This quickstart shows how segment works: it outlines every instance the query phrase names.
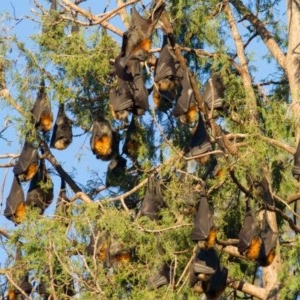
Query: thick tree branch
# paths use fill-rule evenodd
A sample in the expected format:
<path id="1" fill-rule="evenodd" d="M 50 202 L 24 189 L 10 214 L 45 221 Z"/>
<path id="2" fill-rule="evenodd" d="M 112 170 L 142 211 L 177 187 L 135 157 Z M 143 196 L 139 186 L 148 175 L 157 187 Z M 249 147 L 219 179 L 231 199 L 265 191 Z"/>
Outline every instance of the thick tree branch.
<path id="1" fill-rule="evenodd" d="M 254 26 L 257 32 L 260 36 L 273 56 L 281 67 L 285 70 L 286 69 L 285 62 L 285 56 L 283 52 L 278 45 L 275 40 L 271 33 L 268 31 L 262 21 L 257 18 L 243 3 L 242 1 L 238 0 L 233 0 L 229 1 L 231 2 L 240 14 Z"/>
<path id="2" fill-rule="evenodd" d="M 240 62 L 241 68 L 241 75 L 243 83 L 245 90 L 245 95 L 247 99 L 246 107 L 249 112 L 251 121 L 253 124 L 257 124 L 258 120 L 258 111 L 257 107 L 256 98 L 253 88 L 252 81 L 248 67 L 248 62 L 245 54 L 243 42 L 239 33 L 234 16 L 232 12 L 228 1 L 225 1 L 225 6 L 224 8 L 232 34 L 233 39 L 235 43 L 238 58 Z"/>

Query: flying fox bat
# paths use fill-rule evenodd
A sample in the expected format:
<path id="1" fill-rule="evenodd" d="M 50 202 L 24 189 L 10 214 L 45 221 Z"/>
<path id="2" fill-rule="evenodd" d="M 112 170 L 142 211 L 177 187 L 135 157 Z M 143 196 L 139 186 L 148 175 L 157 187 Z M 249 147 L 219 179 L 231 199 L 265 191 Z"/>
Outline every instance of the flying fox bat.
<path id="1" fill-rule="evenodd" d="M 143 18 L 137 11 L 135 7 L 131 10 L 131 20 L 129 28 L 123 35 L 122 43 L 121 52 L 118 56 L 115 61 L 115 67 L 116 73 L 118 77 L 124 80 L 129 81 L 133 80 L 133 77 L 139 74 L 141 69 L 140 70 L 139 62 L 147 59 L 151 45 L 151 36 L 160 17 L 164 9 L 165 5 L 162 3 L 154 9 L 154 10 L 150 18 Z M 133 62 L 135 59 L 137 63 Z"/>
<path id="2" fill-rule="evenodd" d="M 106 267 L 110 267 L 111 265 L 110 253 L 109 249 L 110 249 L 111 240 L 110 233 L 106 230 L 100 234 L 99 230 L 95 230 L 92 234 L 90 238 L 90 242 L 88 246 L 86 248 L 87 253 L 92 256 L 94 256 L 102 262 L 103 262 Z"/>
<path id="3" fill-rule="evenodd" d="M 125 52 L 124 54 L 130 59 L 135 59 L 143 61 L 147 58 L 149 51 L 151 47 L 151 36 L 159 19 L 165 8 L 165 4 L 163 2 L 154 8 L 154 10 L 149 18 L 145 18 L 141 16 L 138 12 L 134 6 L 131 12 L 131 22 L 128 31 L 124 33 L 126 41 Z"/>
<path id="4" fill-rule="evenodd" d="M 188 154 L 191 156 L 197 156 L 203 154 L 212 150 L 212 147 L 210 143 L 209 137 L 207 133 L 203 119 L 201 115 L 201 113 L 199 113 L 198 122 L 196 129 L 192 137 L 190 144 L 190 150 Z M 199 158 L 199 162 L 201 163 L 205 163 L 209 158 L 209 156 L 204 156 L 206 157 Z"/>
<path id="5" fill-rule="evenodd" d="M 38 209 L 39 213 L 43 214 L 44 210 L 52 203 L 53 197 L 53 183 L 50 177 L 47 172 L 44 160 L 42 158 L 40 161 L 39 169 L 36 175 L 32 178 L 27 194 L 25 203 L 27 207 L 32 207 Z"/>
<path id="6" fill-rule="evenodd" d="M 90 140 L 91 150 L 95 154 L 97 158 L 106 161 L 110 160 L 118 153 L 119 145 L 119 136 L 117 132 L 113 130 L 110 122 L 103 117 L 99 117 L 98 120 L 94 121 L 92 129 L 92 135 Z"/>
<path id="7" fill-rule="evenodd" d="M 59 194 L 56 206 L 56 213 L 58 213 L 64 216 L 68 216 L 67 215 L 68 204 L 70 203 L 70 199 L 67 197 L 66 192 L 66 185 L 65 181 L 61 176 L 61 185 Z M 68 222 L 66 222 L 66 225 L 68 225 Z"/>
<path id="8" fill-rule="evenodd" d="M 107 169 L 106 180 L 106 187 L 115 186 L 120 186 L 120 185 L 123 181 L 125 174 L 127 160 L 120 155 L 118 154 L 112 158 L 109 164 Z"/>
<path id="9" fill-rule="evenodd" d="M 13 181 L 10 192 L 6 200 L 6 207 L 4 211 L 4 216 L 15 223 L 18 224 L 22 222 L 25 216 L 26 212 L 25 202 L 23 189 L 17 176 L 14 176 Z"/>
<path id="10" fill-rule="evenodd" d="M 119 78 L 118 80 L 118 84 L 117 88 L 113 88 L 110 90 L 109 97 L 109 102 L 111 111 L 114 118 L 114 119 L 121 120 L 126 122 L 129 112 L 131 112 L 133 108 L 134 103 L 133 98 L 129 84 L 125 81 Z"/>
<path id="11" fill-rule="evenodd" d="M 141 65 L 139 61 L 131 59 L 132 60 L 128 60 L 127 57 L 123 57 L 122 54 L 122 50 L 120 54 L 116 57 L 114 67 L 115 65 L 115 70 L 117 77 L 125 81 L 133 81 L 133 78 L 138 75 L 141 75 Z M 123 43 L 124 45 L 124 41 L 123 39 Z"/>
<path id="12" fill-rule="evenodd" d="M 219 259 L 214 249 L 212 248 L 208 248 L 210 249 L 200 249 L 195 257 L 193 262 L 190 267 L 189 280 L 190 285 L 191 287 L 195 285 L 199 280 L 204 281 L 208 281 L 211 277 L 216 271 L 219 265 Z"/>
<path id="13" fill-rule="evenodd" d="M 176 57 L 174 50 L 172 49 L 167 41 L 169 37 L 165 36 L 164 39 L 163 46 L 158 59 L 156 63 L 155 70 L 154 80 L 155 84 L 154 83 L 153 99 L 155 104 L 158 109 L 162 111 L 166 111 L 172 107 L 172 102 L 177 96 L 181 81 L 183 77 L 183 72 Z"/>
<path id="14" fill-rule="evenodd" d="M 130 84 L 131 88 L 133 101 L 134 101 L 133 112 L 135 115 L 140 116 L 149 108 L 148 97 L 148 91 L 145 86 L 144 84 L 144 80 L 142 76 L 136 76 L 134 79 L 132 84 Z"/>
<path id="15" fill-rule="evenodd" d="M 140 124 L 136 120 L 135 116 L 132 116 L 132 119 L 126 133 L 126 136 L 125 141 L 123 147 L 123 152 L 133 160 L 135 160 L 138 158 L 139 150 L 142 145 L 142 140 Z"/>
<path id="16" fill-rule="evenodd" d="M 181 123 L 185 124 L 189 124 L 195 122 L 197 118 L 198 114 L 198 110 L 196 102 L 194 96 L 194 94 L 190 81 L 187 67 L 186 69 L 183 73 L 183 77 L 181 83 L 182 87 L 180 96 L 179 97 L 176 102 L 176 104 L 173 110 L 173 114 L 176 118 L 178 117 Z"/>
<path id="17" fill-rule="evenodd" d="M 255 260 L 259 258 L 260 250 L 262 245 L 262 241 L 259 234 L 259 231 L 256 219 L 253 215 L 252 211 L 249 204 L 249 198 L 247 201 L 246 208 L 246 212 L 243 225 L 239 233 L 239 237 L 238 250 L 240 254 L 244 255 L 250 259 Z"/>
<path id="18" fill-rule="evenodd" d="M 161 191 L 160 184 L 160 180 L 154 177 L 149 176 L 148 179 L 148 183 L 147 188 L 140 210 L 140 216 L 146 216 L 151 220 L 158 220 L 159 218 L 159 213 L 160 209 L 164 207 L 165 205 Z"/>
<path id="19" fill-rule="evenodd" d="M 216 271 L 211 277 L 208 281 L 203 281 L 202 284 L 202 288 L 207 298 L 208 299 L 212 300 L 216 299 L 220 299 L 221 294 L 223 293 L 227 285 L 228 269 L 219 265 Z"/>
<path id="20" fill-rule="evenodd" d="M 268 220 L 267 215 L 267 211 L 265 211 L 262 222 L 262 225 L 260 235 L 262 242 L 262 247 L 261 245 L 259 256 L 257 260 L 259 265 L 265 267 L 270 265 L 273 261 L 275 257 L 276 253 L 276 248 L 278 236 L 278 234 L 274 232 L 273 231 L 270 226 Z"/>
<path id="21" fill-rule="evenodd" d="M 109 252 L 111 259 L 112 264 L 114 264 L 114 265 L 127 263 L 132 260 L 133 252 L 133 250 L 132 249 L 128 249 L 125 245 L 115 239 L 112 239 L 111 242 L 109 250 Z"/>
<path id="22" fill-rule="evenodd" d="M 23 272 L 20 277 L 16 278 L 13 278 L 16 283 L 21 290 L 26 293 L 27 297 L 28 296 L 32 293 L 33 288 L 29 281 L 29 277 L 27 272 L 25 273 Z M 8 298 L 9 300 L 13 300 L 22 299 L 20 290 L 14 287 L 12 287 L 8 289 Z M 22 259 L 22 254 L 20 246 L 18 244 L 16 251 L 14 266 L 16 267 L 21 263 Z"/>
<path id="23" fill-rule="evenodd" d="M 52 135 L 50 143 L 50 146 L 59 150 L 63 150 L 67 148 L 70 144 L 72 141 L 72 121 L 66 116 L 63 103 L 59 104 L 59 108 L 56 120 L 54 126 Z"/>
<path id="24" fill-rule="evenodd" d="M 42 80 L 36 101 L 32 110 L 35 126 L 40 130 L 44 132 L 47 132 L 51 130 L 53 121 L 53 115 L 51 109 L 51 105 L 48 97 L 45 91 L 45 84 L 44 80 Z"/>
<path id="25" fill-rule="evenodd" d="M 151 289 L 156 289 L 164 285 L 169 284 L 171 277 L 171 270 L 170 266 L 166 263 L 165 263 L 159 268 L 158 268 L 157 272 L 152 275 L 148 280 L 147 284 L 150 290 Z"/>
<path id="26" fill-rule="evenodd" d="M 204 245 L 203 243 L 204 248 L 208 249 L 213 247 L 215 243 L 216 235 L 217 231 L 215 226 L 214 224 L 213 215 L 210 209 L 207 199 L 204 195 L 202 195 L 197 206 L 197 210 L 194 222 L 194 227 L 190 235 L 192 241 L 196 242 L 200 241 L 204 241 Z"/>
<path id="27" fill-rule="evenodd" d="M 292 169 L 292 174 L 294 178 L 298 180 L 300 177 L 300 140 L 299 140 L 296 151 L 294 155 L 294 165 Z"/>
<path id="28" fill-rule="evenodd" d="M 18 177 L 20 181 L 28 181 L 32 179 L 37 172 L 38 168 L 38 163 L 39 157 L 37 148 L 27 141 L 25 141 L 21 152 L 17 162 L 13 169 L 14 174 Z"/>
<path id="29" fill-rule="evenodd" d="M 155 70 L 154 80 L 157 85 L 160 91 L 164 91 L 172 89 L 179 84 L 179 81 L 182 80 L 183 74 L 176 56 L 174 50 L 172 49 L 167 41 L 167 37 L 165 35 L 164 39 L 163 46 L 158 59 L 156 63 Z"/>
<path id="30" fill-rule="evenodd" d="M 220 76 L 216 73 L 214 73 L 206 84 L 204 88 L 203 96 L 203 100 L 211 111 L 213 105 L 214 110 L 222 107 L 224 96 L 224 91 L 225 89 Z"/>

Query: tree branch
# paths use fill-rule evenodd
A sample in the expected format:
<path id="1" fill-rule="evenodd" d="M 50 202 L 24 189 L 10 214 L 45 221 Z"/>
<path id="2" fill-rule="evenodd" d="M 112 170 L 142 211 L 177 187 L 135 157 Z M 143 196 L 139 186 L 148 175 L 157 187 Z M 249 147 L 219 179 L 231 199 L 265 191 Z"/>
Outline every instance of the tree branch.
<path id="1" fill-rule="evenodd" d="M 257 18 L 243 3 L 242 1 L 238 0 L 232 0 L 230 1 L 241 15 L 253 25 L 260 36 L 269 50 L 270 52 L 276 60 L 279 65 L 285 70 L 286 70 L 285 56 L 283 52 L 280 48 L 272 35 L 266 28 L 262 21 Z"/>

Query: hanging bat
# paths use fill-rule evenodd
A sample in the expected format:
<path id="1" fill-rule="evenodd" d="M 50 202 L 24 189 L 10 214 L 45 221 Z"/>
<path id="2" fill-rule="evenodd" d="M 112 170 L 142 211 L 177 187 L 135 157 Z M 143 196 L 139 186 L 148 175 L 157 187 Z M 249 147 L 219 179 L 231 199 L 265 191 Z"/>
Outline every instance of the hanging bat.
<path id="1" fill-rule="evenodd" d="M 198 122 L 196 129 L 192 137 L 190 144 L 190 150 L 188 154 L 188 155 L 193 156 L 198 156 L 212 150 L 212 148 L 209 137 L 207 133 L 203 119 L 201 113 L 199 113 Z M 209 155 L 205 156 L 198 159 L 199 163 L 204 163 L 208 161 L 209 157 Z"/>
<path id="2" fill-rule="evenodd" d="M 108 165 L 106 177 L 106 187 L 115 186 L 119 186 L 122 184 L 125 174 L 127 160 L 120 155 L 118 154 L 113 157 Z"/>
<path id="3" fill-rule="evenodd" d="M 33 289 L 33 287 L 29 281 L 29 277 L 27 271 L 25 274 L 24 271 L 22 275 L 17 278 L 13 278 L 13 279 L 21 290 L 28 296 L 30 295 Z M 23 297 L 19 289 L 16 288 L 12 286 L 12 287 L 8 289 L 8 299 L 10 300 L 21 299 Z M 20 246 L 18 245 L 16 249 L 16 253 L 15 257 L 14 266 L 15 267 L 17 268 L 21 263 L 22 259 L 22 255 Z"/>
<path id="4" fill-rule="evenodd" d="M 249 258 L 250 259 L 255 260 L 259 258 L 260 250 L 262 245 L 262 241 L 259 234 L 258 226 L 256 220 L 256 219 L 253 215 L 252 211 L 249 204 L 249 198 L 247 201 L 246 208 L 246 212 L 243 225 L 239 233 L 239 238 L 238 249 L 239 253 Z"/>
<path id="5" fill-rule="evenodd" d="M 133 101 L 134 101 L 133 112 L 135 115 L 139 116 L 143 115 L 145 111 L 149 108 L 148 97 L 148 91 L 145 86 L 144 84 L 144 80 L 142 76 L 135 76 L 135 77 L 132 84 L 130 84 L 131 88 Z"/>
<path id="6" fill-rule="evenodd" d="M 133 78 L 138 75 L 141 75 L 141 65 L 139 61 L 137 60 L 132 60 L 134 59 L 128 60 L 127 56 L 123 56 L 123 53 L 125 53 L 125 49 L 120 52 L 122 53 L 118 55 L 115 60 L 114 66 L 117 77 L 125 81 L 133 81 Z M 123 42 L 122 49 L 124 48 L 124 39 L 123 37 Z"/>
<path id="7" fill-rule="evenodd" d="M 167 36 L 164 36 L 163 46 L 158 59 L 156 63 L 154 75 L 154 80 L 159 91 L 165 91 L 173 89 L 179 85 L 183 77 L 183 73 L 174 51 L 170 46 L 167 40 Z"/>
<path id="8" fill-rule="evenodd" d="M 72 121 L 66 116 L 63 103 L 59 104 L 59 108 L 56 120 L 54 126 L 52 135 L 50 143 L 50 146 L 59 150 L 63 150 L 65 149 L 71 144 L 73 135 L 72 134 Z"/>
<path id="9" fill-rule="evenodd" d="M 215 299 L 220 299 L 221 294 L 223 293 L 227 285 L 228 269 L 219 265 L 216 271 L 211 277 L 208 281 L 203 281 L 202 284 L 202 288 L 207 298 L 212 300 Z"/>
<path id="10" fill-rule="evenodd" d="M 257 260 L 259 265 L 265 267 L 270 265 L 273 261 L 275 257 L 276 253 L 276 249 L 278 237 L 278 233 L 273 232 L 269 224 L 267 216 L 267 211 L 265 211 L 262 222 L 262 225 L 260 235 L 262 242 L 262 247 L 261 245 L 259 256 Z"/>
<path id="11" fill-rule="evenodd" d="M 147 284 L 149 289 L 156 289 L 164 285 L 165 285 L 169 284 L 171 277 L 171 271 L 170 266 L 166 263 L 164 263 L 157 271 L 157 272 L 152 275 L 148 280 Z"/>
<path id="12" fill-rule="evenodd" d="M 122 264 L 130 262 L 132 259 L 133 254 L 133 250 L 128 248 L 120 242 L 115 239 L 112 239 L 111 242 L 109 250 L 109 252 L 112 264 L 115 266 L 119 264 Z"/>
<path id="13" fill-rule="evenodd" d="M 130 89 L 128 82 L 124 81 L 119 78 L 118 81 L 118 86 L 117 88 L 113 88 L 110 90 L 109 97 L 109 103 L 112 114 L 114 118 L 114 119 L 121 120 L 127 122 L 128 114 L 132 111 L 134 103 L 133 100 L 133 96 Z"/>
<path id="14" fill-rule="evenodd" d="M 165 8 L 165 4 L 163 2 L 154 8 L 154 10 L 149 18 L 145 18 L 140 15 L 134 6 L 131 12 L 131 22 L 128 30 L 125 34 L 126 43 L 125 47 L 125 56 L 129 59 L 136 59 L 141 61 L 145 61 L 148 56 L 149 51 L 151 47 L 151 37 L 158 21 Z"/>
<path id="15" fill-rule="evenodd" d="M 292 169 L 292 174 L 295 179 L 299 180 L 300 176 L 300 140 L 299 140 L 296 151 L 294 155 L 294 165 Z"/>
<path id="16" fill-rule="evenodd" d="M 37 148 L 27 141 L 25 141 L 21 152 L 18 160 L 16 164 L 13 169 L 14 174 L 18 177 L 20 181 L 28 181 L 32 179 L 37 172 L 38 168 L 38 163 L 39 157 Z"/>
<path id="17" fill-rule="evenodd" d="M 40 87 L 36 101 L 32 110 L 33 120 L 34 118 L 34 123 L 37 129 L 42 131 L 43 132 L 47 132 L 51 130 L 53 121 L 53 115 L 51 109 L 51 105 L 48 97 L 45 91 L 45 83 L 43 79 L 42 79 Z"/>
<path id="18" fill-rule="evenodd" d="M 142 140 L 140 124 L 137 121 L 135 116 L 132 116 L 132 119 L 126 133 L 126 136 L 123 147 L 123 153 L 124 153 L 134 161 L 138 158 L 139 150 L 142 145 Z"/>
<path id="19" fill-rule="evenodd" d="M 67 211 L 68 209 L 68 204 L 70 203 L 70 199 L 67 197 L 66 192 L 66 184 L 65 180 L 61 177 L 61 185 L 59 194 L 57 202 L 56 207 L 55 213 L 58 214 L 62 215 L 66 217 L 67 217 L 68 213 Z M 66 225 L 68 225 L 70 223 L 66 221 Z"/>
<path id="20" fill-rule="evenodd" d="M 198 115 L 198 111 L 197 104 L 194 97 L 194 94 L 190 81 L 187 67 L 186 69 L 183 73 L 183 77 L 181 83 L 182 86 L 181 93 L 178 99 L 177 98 L 176 104 L 173 110 L 173 115 L 177 118 L 179 118 L 180 122 L 184 124 L 188 124 L 192 123 L 196 121 Z"/>
<path id="21" fill-rule="evenodd" d="M 105 267 L 110 267 L 111 265 L 110 250 L 109 252 L 111 241 L 110 233 L 106 230 L 100 234 L 99 230 L 95 230 L 92 234 L 90 238 L 90 242 L 88 246 L 86 248 L 87 253 L 92 256 L 94 256 L 100 261 L 104 263 Z"/>
<path id="22" fill-rule="evenodd" d="M 110 160 L 118 153 L 119 149 L 119 137 L 118 133 L 114 131 L 109 121 L 102 117 L 98 117 L 98 120 L 94 121 L 92 129 L 92 135 L 90 141 L 91 149 L 98 159 L 106 161 Z"/>
<path id="23" fill-rule="evenodd" d="M 222 107 L 224 96 L 224 91 L 225 89 L 220 76 L 216 73 L 214 73 L 205 85 L 203 95 L 203 100 L 206 104 L 210 111 L 212 108 L 212 104 L 214 109 L 217 109 Z"/>
<path id="24" fill-rule="evenodd" d="M 159 213 L 160 209 L 164 207 L 165 205 L 162 194 L 161 193 L 160 184 L 160 180 L 154 177 L 149 176 L 148 179 L 148 183 L 146 192 L 139 212 L 140 216 L 146 216 L 151 220 L 158 220 L 159 218 Z"/>
<path id="25" fill-rule="evenodd" d="M 196 215 L 194 221 L 194 226 L 192 231 L 190 235 L 192 241 L 197 242 L 201 241 L 205 250 L 213 247 L 215 243 L 216 236 L 217 230 L 214 224 L 213 215 L 210 209 L 206 196 L 202 195 L 197 206 L 197 210 Z"/>
<path id="26" fill-rule="evenodd" d="M 210 249 L 200 249 L 194 259 L 193 262 L 190 267 L 189 282 L 191 287 L 195 285 L 199 280 L 201 281 L 205 281 L 209 280 L 216 271 L 220 262 L 218 257 L 214 249 L 212 248 L 208 248 Z"/>
<path id="27" fill-rule="evenodd" d="M 39 169 L 36 175 L 32 178 L 27 194 L 25 202 L 26 206 L 34 208 L 38 210 L 40 214 L 43 214 L 44 210 L 52 203 L 53 199 L 53 183 L 50 177 L 47 172 L 44 160 L 42 158 L 40 161 Z"/>
<path id="28" fill-rule="evenodd" d="M 10 192 L 6 200 L 6 207 L 4 211 L 4 216 L 10 220 L 17 224 L 21 223 L 24 220 L 26 212 L 25 202 L 23 189 L 17 176 L 14 176 L 13 181 Z"/>

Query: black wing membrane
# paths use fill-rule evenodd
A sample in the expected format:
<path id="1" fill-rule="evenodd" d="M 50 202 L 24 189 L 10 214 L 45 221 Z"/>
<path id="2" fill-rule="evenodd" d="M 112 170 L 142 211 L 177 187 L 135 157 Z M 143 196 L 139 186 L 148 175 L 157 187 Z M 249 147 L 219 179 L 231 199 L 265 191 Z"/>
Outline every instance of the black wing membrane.
<path id="1" fill-rule="evenodd" d="M 53 199 L 53 183 L 50 176 L 47 172 L 44 160 L 42 159 L 40 163 L 39 169 L 36 175 L 32 178 L 27 194 L 25 203 L 27 207 L 32 207 L 38 210 L 40 214 L 43 214 L 44 210 L 52 203 Z"/>
<path id="2" fill-rule="evenodd" d="M 38 150 L 37 148 L 27 141 L 25 141 L 21 153 L 17 162 L 13 169 L 14 174 L 21 180 L 19 181 L 27 181 L 31 180 L 36 173 L 38 169 L 38 163 L 39 159 Z"/>
<path id="3" fill-rule="evenodd" d="M 159 219 L 159 213 L 160 209 L 164 207 L 165 205 L 161 191 L 160 184 L 160 180 L 154 177 L 149 176 L 148 181 L 147 189 L 143 200 L 142 203 L 140 211 L 140 216 L 147 216 L 150 220 L 155 220 Z"/>
<path id="4" fill-rule="evenodd" d="M 195 156 L 203 154 L 212 150 L 212 148 L 209 137 L 207 133 L 203 119 L 201 113 L 199 113 L 198 122 L 196 129 L 192 137 L 190 144 L 190 150 L 189 155 L 191 156 Z"/>
<path id="5" fill-rule="evenodd" d="M 294 178 L 299 179 L 300 177 L 300 140 L 299 140 L 296 151 L 294 155 L 294 165 L 292 169 L 292 174 Z"/>
<path id="6" fill-rule="evenodd" d="M 278 233 L 274 232 L 271 228 L 269 224 L 267 216 L 267 212 L 265 211 L 262 222 L 262 226 L 260 235 L 262 240 L 262 244 L 258 261 L 259 265 L 264 266 L 264 267 L 269 265 L 273 262 L 275 255 L 276 248 L 278 239 Z"/>
<path id="7" fill-rule="evenodd" d="M 64 105 L 62 102 L 59 106 L 59 108 L 58 112 L 54 126 L 52 135 L 51 137 L 50 146 L 59 150 L 63 150 L 65 149 L 71 144 L 73 136 L 72 133 L 72 121 L 67 117 L 65 113 Z"/>
<path id="8" fill-rule="evenodd" d="M 203 95 L 203 100 L 211 111 L 212 108 L 217 109 L 221 108 L 223 105 L 224 97 L 224 93 L 225 89 L 220 76 L 216 73 L 214 73 L 205 85 Z"/>
<path id="9" fill-rule="evenodd" d="M 120 186 L 124 180 L 124 176 L 127 176 L 125 175 L 127 160 L 120 155 L 118 153 L 117 155 L 113 157 L 108 165 L 106 177 L 106 187 L 115 186 Z"/>
<path id="10" fill-rule="evenodd" d="M 182 87 L 180 95 L 176 102 L 176 104 L 173 110 L 173 115 L 180 120 L 183 124 L 187 124 L 192 123 L 196 121 L 198 115 L 198 111 L 196 102 L 195 101 L 194 94 L 190 81 L 187 67 L 186 69 L 183 73 L 183 78 L 181 82 Z"/>
<path id="11" fill-rule="evenodd" d="M 13 181 L 10 192 L 6 200 L 6 207 L 4 211 L 4 216 L 15 223 L 18 224 L 22 222 L 24 218 L 26 213 L 25 200 L 24 193 L 20 182 L 17 176 L 14 176 Z"/>
<path id="12" fill-rule="evenodd" d="M 214 246 L 216 235 L 216 229 L 214 224 L 213 215 L 213 214 L 209 206 L 206 196 L 202 195 L 197 206 L 197 210 L 196 215 L 194 221 L 194 226 L 192 231 L 190 235 L 192 241 L 196 242 L 201 241 L 205 241 L 205 248 L 210 248 Z"/>

